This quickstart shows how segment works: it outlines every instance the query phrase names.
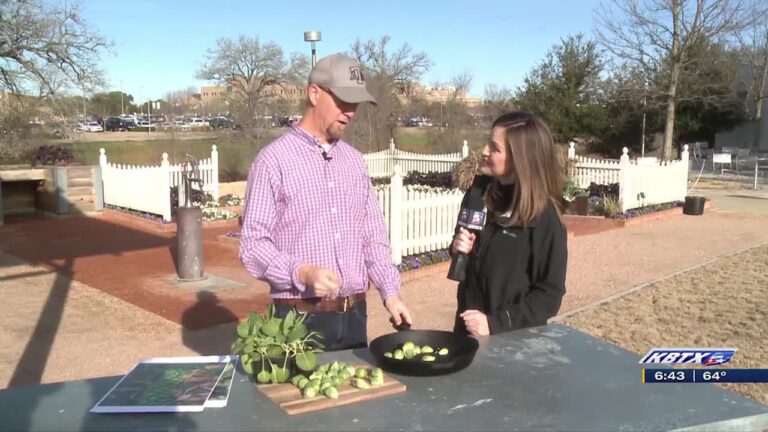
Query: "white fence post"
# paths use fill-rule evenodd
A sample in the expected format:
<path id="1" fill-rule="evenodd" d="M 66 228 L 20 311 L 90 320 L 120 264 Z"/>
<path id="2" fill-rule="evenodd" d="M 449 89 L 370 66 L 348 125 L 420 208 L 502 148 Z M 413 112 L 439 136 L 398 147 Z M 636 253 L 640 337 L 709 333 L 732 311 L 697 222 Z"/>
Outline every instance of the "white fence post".
<path id="1" fill-rule="evenodd" d="M 630 175 L 629 174 L 630 166 L 628 153 L 629 149 L 625 146 L 622 150 L 622 155 L 619 162 L 619 201 L 620 211 L 623 212 L 625 205 L 629 204 L 629 199 L 628 195 L 631 189 L 629 186 Z"/>
<path id="2" fill-rule="evenodd" d="M 686 143 L 683 147 L 683 151 L 681 155 L 681 159 L 679 165 L 681 179 L 682 178 L 686 179 L 680 183 L 682 188 L 680 192 L 681 201 L 684 200 L 688 192 L 688 185 L 689 163 L 689 147 Z"/>
<path id="3" fill-rule="evenodd" d="M 170 166 L 167 153 L 162 153 L 161 169 L 161 173 L 160 177 L 161 181 L 160 189 L 163 193 L 162 198 L 163 198 L 162 205 L 162 216 L 164 221 L 171 221 L 172 217 L 171 212 L 170 185 Z"/>
<path id="4" fill-rule="evenodd" d="M 219 191 L 218 154 L 217 147 L 214 143 L 212 146 L 211 156 L 212 170 L 211 186 L 212 184 L 212 194 L 215 202 L 218 202 L 219 196 Z"/>
<path id="5" fill-rule="evenodd" d="M 389 191 L 390 196 L 389 199 L 390 208 L 389 215 L 390 220 L 389 225 L 390 230 L 389 232 L 392 260 L 393 264 L 398 265 L 402 262 L 402 213 L 403 183 L 402 170 L 400 165 L 395 165 L 391 179 Z"/>
<path id="6" fill-rule="evenodd" d="M 468 141 L 465 139 L 466 140 L 463 140 L 462 150 L 461 148 L 462 159 L 464 159 L 468 157 L 469 153 Z"/>
<path id="7" fill-rule="evenodd" d="M 390 139 L 389 148 L 391 152 L 394 152 L 395 148 L 395 144 L 394 139 L 392 136 Z"/>
<path id="8" fill-rule="evenodd" d="M 576 153 L 575 148 L 575 144 L 572 140 L 568 145 L 568 153 L 567 153 L 569 161 L 570 160 L 575 159 Z"/>
<path id="9" fill-rule="evenodd" d="M 105 149 L 104 148 L 100 148 L 100 150 L 99 163 L 102 168 L 103 169 L 107 164 L 107 157 L 105 153 Z"/>

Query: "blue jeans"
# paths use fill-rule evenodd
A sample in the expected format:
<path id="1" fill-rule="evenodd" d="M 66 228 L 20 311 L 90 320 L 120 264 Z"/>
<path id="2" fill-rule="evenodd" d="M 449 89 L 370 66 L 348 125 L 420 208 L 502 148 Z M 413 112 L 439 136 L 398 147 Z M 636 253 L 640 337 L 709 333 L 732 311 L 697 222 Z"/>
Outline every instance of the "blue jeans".
<path id="1" fill-rule="evenodd" d="M 325 351 L 333 351 L 367 347 L 367 311 L 366 302 L 357 302 L 345 312 L 311 312 L 307 314 L 307 318 L 304 323 L 310 331 L 315 331 L 323 334 L 322 343 Z M 276 305 L 276 316 L 284 318 L 292 306 L 284 305 Z"/>

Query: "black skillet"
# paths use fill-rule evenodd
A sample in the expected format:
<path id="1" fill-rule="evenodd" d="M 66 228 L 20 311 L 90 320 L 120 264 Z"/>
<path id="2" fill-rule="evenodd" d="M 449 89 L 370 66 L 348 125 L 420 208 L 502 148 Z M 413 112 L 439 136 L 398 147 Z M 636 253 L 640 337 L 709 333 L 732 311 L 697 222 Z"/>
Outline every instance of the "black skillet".
<path id="1" fill-rule="evenodd" d="M 415 376 L 431 376 L 448 374 L 466 368 L 473 360 L 479 345 L 477 340 L 469 336 L 446 331 L 428 330 L 404 330 L 379 337 L 370 342 L 369 349 L 377 363 L 382 369 L 397 374 Z M 419 346 L 428 345 L 434 349 L 447 348 L 449 352 L 446 356 L 432 354 L 436 359 L 430 363 L 421 359 L 423 355 L 418 355 L 411 359 L 399 360 L 383 356 L 385 352 L 391 352 L 409 340 Z"/>

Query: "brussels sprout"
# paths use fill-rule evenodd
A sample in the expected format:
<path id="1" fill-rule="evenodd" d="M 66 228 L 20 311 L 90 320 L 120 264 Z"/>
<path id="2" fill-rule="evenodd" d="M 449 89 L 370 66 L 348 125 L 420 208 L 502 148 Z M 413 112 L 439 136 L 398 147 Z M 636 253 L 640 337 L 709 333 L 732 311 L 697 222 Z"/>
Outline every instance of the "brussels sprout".
<path id="1" fill-rule="evenodd" d="M 384 380 L 383 376 L 372 376 L 370 379 L 370 383 L 372 387 L 378 387 L 383 385 L 384 384 Z"/>
<path id="2" fill-rule="evenodd" d="M 393 355 L 395 359 L 400 360 L 402 360 L 404 357 L 404 352 L 400 349 L 396 349 Z"/>
<path id="3" fill-rule="evenodd" d="M 433 348 L 427 345 L 426 345 L 421 348 L 421 353 L 426 354 L 430 354 L 434 352 Z"/>
<path id="4" fill-rule="evenodd" d="M 393 358 L 393 354 L 390 352 L 386 352 L 383 354 L 385 358 Z"/>
<path id="5" fill-rule="evenodd" d="M 370 388 L 370 384 L 365 379 L 361 378 L 356 378 L 352 381 L 352 385 L 359 389 L 366 389 Z"/>
<path id="6" fill-rule="evenodd" d="M 322 384 L 321 383 L 320 390 L 321 392 L 325 391 L 328 388 L 334 387 L 332 386 L 334 385 L 330 382 L 326 382 Z"/>
<path id="7" fill-rule="evenodd" d="M 318 393 L 314 386 L 308 386 L 304 388 L 303 393 L 303 397 L 306 399 L 313 398 L 318 395 L 316 394 Z"/>
<path id="8" fill-rule="evenodd" d="M 383 369 L 382 369 L 378 367 L 371 370 L 370 375 L 371 377 L 375 377 L 379 376 L 383 377 L 384 373 Z"/>
<path id="9" fill-rule="evenodd" d="M 258 383 L 267 383 L 269 382 L 271 378 L 271 374 L 265 370 L 263 370 L 257 374 L 256 378 Z"/>
<path id="10" fill-rule="evenodd" d="M 327 387 L 323 392 L 323 393 L 327 398 L 334 399 L 338 399 L 339 395 L 338 391 L 336 388 L 332 387 Z"/>
<path id="11" fill-rule="evenodd" d="M 303 378 L 305 378 L 301 375 L 296 375 L 292 378 L 291 379 L 291 383 L 296 386 L 298 386 L 298 382 Z"/>
<path id="12" fill-rule="evenodd" d="M 441 348 L 438 352 L 439 355 L 443 356 L 448 355 L 449 351 L 447 348 Z"/>
<path id="13" fill-rule="evenodd" d="M 298 388 L 303 390 L 310 382 L 310 380 L 305 377 L 302 377 L 298 382 L 297 386 Z"/>
<path id="14" fill-rule="evenodd" d="M 412 350 L 403 350 L 404 355 L 405 359 L 411 359 L 416 355 L 414 351 Z"/>
<path id="15" fill-rule="evenodd" d="M 342 382 L 342 379 L 338 376 L 334 376 L 336 377 L 331 378 L 331 383 L 334 387 L 338 387 Z"/>
<path id="16" fill-rule="evenodd" d="M 366 378 L 368 374 L 368 373 L 367 369 L 363 368 L 357 368 L 355 372 L 355 377 L 360 378 Z"/>
<path id="17" fill-rule="evenodd" d="M 407 341 L 402 345 L 402 349 L 403 351 L 410 350 L 414 350 L 416 346 L 413 342 L 409 341 Z"/>
<path id="18" fill-rule="evenodd" d="M 354 376 L 356 371 L 356 369 L 355 367 L 351 365 L 347 365 L 346 368 L 347 373 L 351 376 Z"/>
<path id="19" fill-rule="evenodd" d="M 324 373 L 328 372 L 329 369 L 331 365 L 330 363 L 326 363 L 321 365 L 316 369 L 316 370 L 324 374 Z"/>
<path id="20" fill-rule="evenodd" d="M 421 347 L 417 345 L 416 345 L 413 350 L 414 355 L 418 355 L 422 353 Z"/>
<path id="21" fill-rule="evenodd" d="M 426 362 L 431 362 L 436 360 L 435 356 L 429 354 L 422 356 L 422 360 Z"/>

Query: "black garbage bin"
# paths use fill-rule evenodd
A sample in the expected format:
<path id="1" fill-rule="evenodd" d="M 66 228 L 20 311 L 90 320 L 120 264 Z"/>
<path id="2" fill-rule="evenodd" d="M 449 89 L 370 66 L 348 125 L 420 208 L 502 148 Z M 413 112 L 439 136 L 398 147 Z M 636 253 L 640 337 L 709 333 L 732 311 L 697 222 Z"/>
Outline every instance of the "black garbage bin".
<path id="1" fill-rule="evenodd" d="M 687 215 L 703 215 L 705 203 L 707 198 L 700 196 L 687 196 L 685 199 L 685 205 L 684 203 L 683 213 Z"/>

